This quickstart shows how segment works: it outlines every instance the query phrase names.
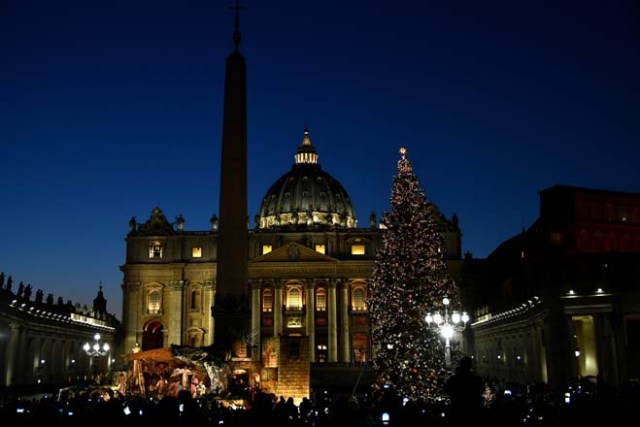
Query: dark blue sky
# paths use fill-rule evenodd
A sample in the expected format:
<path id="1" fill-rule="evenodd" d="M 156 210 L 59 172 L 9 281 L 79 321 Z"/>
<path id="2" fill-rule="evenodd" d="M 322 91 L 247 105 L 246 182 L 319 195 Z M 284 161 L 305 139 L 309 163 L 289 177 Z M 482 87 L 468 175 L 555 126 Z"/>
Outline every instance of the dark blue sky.
<path id="1" fill-rule="evenodd" d="M 241 17 L 242 51 L 248 63 L 248 120 L 249 216 L 253 219 L 262 197 L 273 181 L 290 169 L 304 127 L 308 125 L 323 168 L 341 182 L 351 196 L 361 226 L 367 226 L 369 213 L 387 210 L 399 147 L 404 145 L 426 195 L 448 216 L 457 212 L 463 233 L 463 250 L 484 258 L 501 242 L 532 224 L 538 213 L 538 191 L 556 184 L 640 192 L 640 23 L 637 2 L 595 1 L 334 1 L 298 1 L 248 1 Z M 188 230 L 207 230 L 210 216 L 218 211 L 218 196 L 224 61 L 232 49 L 233 15 L 226 0 L 146 1 L 5 0 L 0 11 L 0 230 L 0 271 L 57 296 L 89 305 L 102 281 L 110 311 L 120 315 L 122 274 L 129 217 L 146 220 L 156 205 L 171 219 L 182 213 Z"/>

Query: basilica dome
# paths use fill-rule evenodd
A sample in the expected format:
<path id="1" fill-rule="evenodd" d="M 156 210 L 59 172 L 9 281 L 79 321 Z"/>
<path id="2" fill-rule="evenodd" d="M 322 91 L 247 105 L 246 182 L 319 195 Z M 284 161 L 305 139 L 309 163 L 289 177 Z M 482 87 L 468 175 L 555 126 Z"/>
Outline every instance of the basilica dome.
<path id="1" fill-rule="evenodd" d="M 258 213 L 255 219 L 256 227 L 260 229 L 339 228 L 355 228 L 357 223 L 349 195 L 342 185 L 332 176 L 321 169 L 315 148 L 311 143 L 308 129 L 305 129 L 302 142 L 298 147 L 295 156 L 295 162 L 290 170 L 275 181 L 265 194 Z"/>

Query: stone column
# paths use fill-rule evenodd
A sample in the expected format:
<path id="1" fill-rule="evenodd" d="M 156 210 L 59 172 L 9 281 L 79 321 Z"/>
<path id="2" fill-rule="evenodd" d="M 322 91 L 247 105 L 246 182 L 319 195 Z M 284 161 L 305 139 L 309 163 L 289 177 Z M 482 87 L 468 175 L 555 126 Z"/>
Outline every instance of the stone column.
<path id="1" fill-rule="evenodd" d="M 169 347 L 171 343 L 170 339 L 171 335 L 170 331 L 165 329 L 162 330 L 163 338 L 163 347 Z"/>
<path id="2" fill-rule="evenodd" d="M 16 384 L 23 384 L 29 381 L 31 378 L 29 372 L 32 370 L 30 357 L 31 355 L 29 347 L 29 333 L 28 326 L 23 325 L 19 333 L 18 348 L 16 351 L 16 355 L 26 355 L 26 357 L 16 357 L 14 365 L 13 378 L 16 378 Z"/>
<path id="3" fill-rule="evenodd" d="M 546 355 L 543 336 L 544 324 L 542 320 L 537 320 L 533 326 L 532 354 L 531 361 L 527 360 L 527 364 L 529 365 L 530 379 L 531 382 L 548 382 L 548 377 L 546 359 Z M 534 375 L 531 377 L 531 372 Z"/>
<path id="4" fill-rule="evenodd" d="M 167 296 L 169 297 L 169 309 L 166 317 L 168 321 L 167 334 L 164 341 L 164 347 L 168 347 L 172 344 L 183 345 L 182 341 L 183 297 L 184 281 L 179 280 L 177 281 L 171 281 L 168 288 Z"/>
<path id="5" fill-rule="evenodd" d="M 340 303 L 339 310 L 340 308 L 341 330 L 340 339 L 342 352 L 341 361 L 350 362 L 351 358 L 350 332 L 349 323 L 349 285 L 347 281 L 345 281 L 341 283 L 340 292 Z"/>
<path id="6" fill-rule="evenodd" d="M 212 308 L 214 303 L 215 291 L 215 280 L 205 280 L 203 290 L 203 308 L 206 314 L 203 318 L 207 319 L 206 326 L 206 333 L 204 339 L 204 345 L 207 346 L 212 345 L 214 340 L 214 329 L 215 331 L 214 319 L 212 315 Z"/>
<path id="7" fill-rule="evenodd" d="M 19 358 L 18 352 L 20 351 L 18 344 L 20 339 L 21 329 L 17 323 L 10 323 L 9 326 L 10 330 L 9 331 L 8 343 L 5 352 L 4 358 L 6 361 L 5 378 L 4 376 L 2 385 L 7 386 L 13 385 L 14 379 L 14 372 L 19 372 L 17 369 L 16 363 Z"/>
<path id="8" fill-rule="evenodd" d="M 261 308 L 261 286 L 260 282 L 256 280 L 257 281 L 250 281 L 251 297 L 251 334 L 252 338 L 251 343 L 251 357 L 252 361 L 259 361 L 261 358 Z"/>
<path id="9" fill-rule="evenodd" d="M 72 346 L 72 341 L 70 338 L 66 338 L 63 345 L 64 363 L 64 379 L 69 380 L 72 374 L 72 364 L 71 362 L 73 353 Z"/>
<path id="10" fill-rule="evenodd" d="M 307 334 L 309 338 L 309 356 L 311 362 L 315 362 L 315 289 L 314 282 L 310 280 L 305 281 L 305 292 L 307 297 L 306 299 L 307 303 L 306 320 L 306 326 Z"/>
<path id="11" fill-rule="evenodd" d="M 283 290 L 283 283 L 275 283 L 274 286 L 274 297 L 273 316 L 274 320 L 273 333 L 276 338 L 281 334 L 282 330 L 282 310 L 283 300 L 282 296 Z"/>
<path id="12" fill-rule="evenodd" d="M 141 345 L 141 336 L 137 336 L 141 330 L 143 325 L 138 324 L 140 314 L 146 313 L 147 309 L 144 296 L 141 292 L 142 285 L 140 281 L 126 281 L 122 284 L 123 292 L 123 325 L 125 332 L 123 351 L 130 352 L 137 342 Z"/>
<path id="13" fill-rule="evenodd" d="M 338 345 L 337 338 L 337 306 L 336 287 L 337 285 L 335 281 L 329 281 L 328 292 L 328 362 L 338 362 L 338 354 L 337 349 Z"/>
<path id="14" fill-rule="evenodd" d="M 44 383 L 46 384 L 48 380 L 49 365 L 51 364 L 51 360 L 47 357 L 49 344 L 47 335 L 44 335 L 40 332 L 38 332 L 34 340 L 34 356 L 35 354 L 34 363 L 35 373 L 34 380 L 40 379 Z M 40 361 L 45 360 L 44 364 Z"/>
<path id="15" fill-rule="evenodd" d="M 618 341 L 612 323 L 610 313 L 604 313 L 594 316 L 595 352 L 598 356 L 596 361 L 598 373 L 607 384 L 618 385 L 620 377 L 620 372 L 619 361 L 622 360 L 618 357 L 617 348 Z"/>

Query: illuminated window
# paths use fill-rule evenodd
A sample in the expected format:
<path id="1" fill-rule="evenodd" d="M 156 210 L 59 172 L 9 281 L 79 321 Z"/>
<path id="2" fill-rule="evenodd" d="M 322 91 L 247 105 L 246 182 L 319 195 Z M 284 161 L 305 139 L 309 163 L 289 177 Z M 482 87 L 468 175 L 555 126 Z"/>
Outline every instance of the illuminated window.
<path id="1" fill-rule="evenodd" d="M 157 241 L 155 241 L 150 243 L 149 250 L 149 258 L 162 258 L 163 248 L 161 243 Z"/>
<path id="2" fill-rule="evenodd" d="M 287 291 L 287 296 L 286 305 L 287 309 L 298 310 L 302 308 L 302 289 L 298 286 L 291 286 Z"/>
<path id="3" fill-rule="evenodd" d="M 272 312 L 273 310 L 273 293 L 271 289 L 265 289 L 262 294 L 262 311 L 265 312 Z"/>
<path id="4" fill-rule="evenodd" d="M 328 346 L 325 344 L 318 344 L 316 347 L 316 360 L 319 362 L 327 362 L 328 358 Z"/>
<path id="5" fill-rule="evenodd" d="M 365 303 L 366 296 L 366 292 L 363 286 L 357 286 L 352 289 L 352 311 L 366 311 L 366 301 Z"/>
<path id="6" fill-rule="evenodd" d="M 315 250 L 320 253 L 325 254 L 325 245 L 323 244 L 316 244 L 315 246 Z"/>
<path id="7" fill-rule="evenodd" d="M 149 314 L 156 314 L 160 313 L 161 305 L 161 292 L 158 290 L 151 290 L 148 295 L 148 310 Z"/>
<path id="8" fill-rule="evenodd" d="M 365 253 L 365 246 L 363 245 L 352 245 L 351 248 L 351 254 L 354 255 L 364 255 Z"/>
<path id="9" fill-rule="evenodd" d="M 367 355 L 368 343 L 367 334 L 363 332 L 355 332 L 352 337 L 352 345 L 354 356 L 353 354 L 354 361 L 359 362 L 367 362 Z"/>
<path id="10" fill-rule="evenodd" d="M 192 257 L 195 258 L 201 258 L 202 256 L 202 247 L 193 247 L 192 250 Z"/>
<path id="11" fill-rule="evenodd" d="M 326 311 L 327 307 L 327 299 L 326 290 L 321 288 L 316 290 L 316 310 L 319 311 Z"/>
<path id="12" fill-rule="evenodd" d="M 551 242 L 557 244 L 561 243 L 562 241 L 562 234 L 558 232 L 552 232 L 549 237 Z"/>
<path id="13" fill-rule="evenodd" d="M 272 245 L 270 245 L 266 244 L 262 246 L 262 255 L 270 253 L 272 250 Z"/>

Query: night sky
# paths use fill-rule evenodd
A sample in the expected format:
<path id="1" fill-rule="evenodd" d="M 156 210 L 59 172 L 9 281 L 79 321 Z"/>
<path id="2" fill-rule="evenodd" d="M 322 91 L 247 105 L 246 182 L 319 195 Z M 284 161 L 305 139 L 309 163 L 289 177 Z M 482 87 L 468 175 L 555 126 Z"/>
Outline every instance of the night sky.
<path id="1" fill-rule="evenodd" d="M 248 1 L 241 15 L 242 51 L 248 65 L 248 119 L 249 215 L 252 220 L 269 185 L 290 169 L 305 126 L 309 128 L 323 168 L 341 182 L 351 196 L 360 226 L 367 226 L 369 213 L 387 210 L 400 147 L 404 145 L 425 193 L 448 217 L 457 212 L 463 234 L 463 251 L 485 258 L 498 244 L 530 226 L 538 215 L 538 191 L 557 184 L 633 192 L 640 192 L 640 15 L 636 1 L 424 1 Z M 218 212 L 219 165 L 225 57 L 232 52 L 233 13 L 230 0 L 145 1 L 4 0 L 0 7 L 0 270 L 31 287 L 90 306 L 102 281 L 109 310 L 120 317 L 122 272 L 129 218 L 144 222 L 158 205 L 170 221 L 182 213 L 186 230 L 208 230 L 211 215 Z"/>

